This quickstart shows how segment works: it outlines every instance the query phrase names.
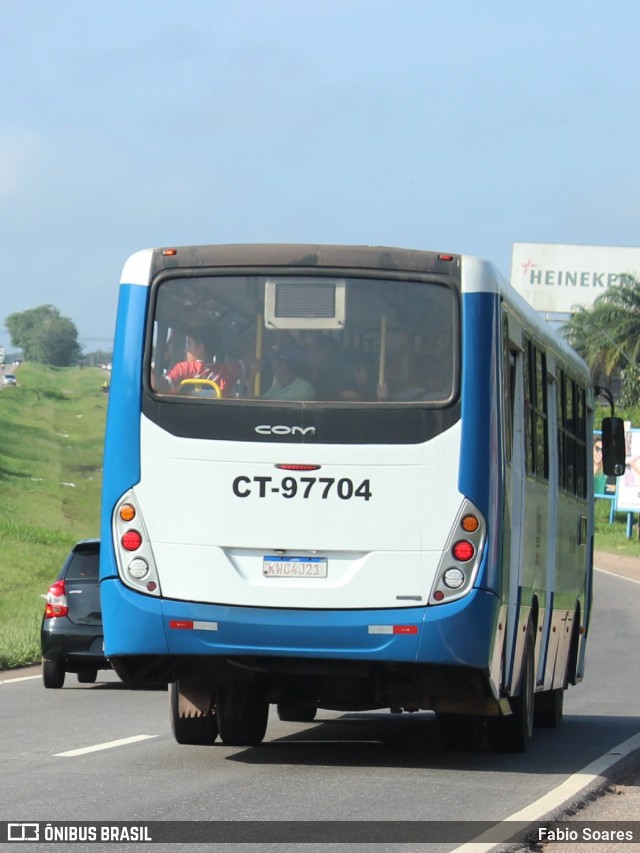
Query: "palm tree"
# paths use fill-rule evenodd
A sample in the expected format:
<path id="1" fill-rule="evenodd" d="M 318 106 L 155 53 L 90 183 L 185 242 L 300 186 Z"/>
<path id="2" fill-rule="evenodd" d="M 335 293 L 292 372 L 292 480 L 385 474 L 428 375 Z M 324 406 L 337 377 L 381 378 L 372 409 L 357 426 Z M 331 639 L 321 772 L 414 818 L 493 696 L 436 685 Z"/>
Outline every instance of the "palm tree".
<path id="1" fill-rule="evenodd" d="M 636 405 L 640 397 L 640 281 L 630 274 L 621 285 L 609 289 L 595 300 L 590 309 L 580 308 L 565 325 L 563 332 L 568 341 L 583 357 L 593 372 L 609 375 L 618 370 L 622 376 L 622 406 Z"/>

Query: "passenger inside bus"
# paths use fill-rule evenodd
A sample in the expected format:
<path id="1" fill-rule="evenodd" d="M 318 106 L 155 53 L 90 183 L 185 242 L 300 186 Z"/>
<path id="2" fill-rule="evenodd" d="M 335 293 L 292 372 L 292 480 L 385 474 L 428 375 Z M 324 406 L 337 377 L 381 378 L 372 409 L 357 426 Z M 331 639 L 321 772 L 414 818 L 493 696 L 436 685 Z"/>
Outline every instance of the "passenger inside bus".
<path id="1" fill-rule="evenodd" d="M 313 385 L 303 376 L 305 372 L 305 362 L 303 349 L 293 344 L 286 344 L 276 352 L 273 364 L 274 373 L 273 382 L 270 388 L 262 395 L 262 399 L 277 401 L 289 400 L 294 401 L 309 401 L 317 399 Z"/>
<path id="2" fill-rule="evenodd" d="M 340 392 L 348 386 L 348 362 L 343 349 L 338 341 L 322 333 L 315 333 L 305 343 L 305 355 L 308 366 L 308 377 L 314 387 L 318 400 L 333 400 L 340 399 Z"/>
<path id="3" fill-rule="evenodd" d="M 362 353 L 356 352 L 347 355 L 347 376 L 343 387 L 338 394 L 338 399 L 344 401 L 374 401 L 380 398 L 381 387 L 376 385 L 375 375 L 376 367 L 373 359 Z"/>

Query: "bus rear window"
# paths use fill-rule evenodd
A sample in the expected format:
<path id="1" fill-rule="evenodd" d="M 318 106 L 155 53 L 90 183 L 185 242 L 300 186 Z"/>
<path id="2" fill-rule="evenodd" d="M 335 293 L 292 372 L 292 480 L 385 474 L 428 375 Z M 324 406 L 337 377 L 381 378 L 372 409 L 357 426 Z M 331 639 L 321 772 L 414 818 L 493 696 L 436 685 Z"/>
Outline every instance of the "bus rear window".
<path id="1" fill-rule="evenodd" d="M 153 310 L 149 356 L 149 385 L 154 394 L 215 400 L 250 400 L 267 404 L 277 402 L 442 406 L 450 405 L 458 393 L 459 355 L 459 314 L 457 289 L 441 281 L 410 281 L 318 275 L 232 275 L 192 276 L 184 273 L 156 281 L 152 299 Z"/>

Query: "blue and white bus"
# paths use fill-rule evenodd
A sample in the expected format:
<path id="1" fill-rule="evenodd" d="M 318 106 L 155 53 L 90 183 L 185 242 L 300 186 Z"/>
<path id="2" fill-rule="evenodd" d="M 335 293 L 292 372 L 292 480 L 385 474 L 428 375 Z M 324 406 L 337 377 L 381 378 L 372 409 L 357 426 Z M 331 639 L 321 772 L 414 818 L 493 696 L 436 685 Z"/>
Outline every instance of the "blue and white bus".
<path id="1" fill-rule="evenodd" d="M 213 245 L 144 250 L 127 259 L 121 281 L 106 432 L 102 508 L 101 589 L 106 653 L 118 675 L 131 685 L 169 681 L 172 729 L 179 743 L 259 744 L 264 738 L 270 704 L 283 720 L 313 721 L 317 710 L 435 711 L 444 742 L 467 746 L 485 738 L 491 748 L 525 751 L 536 723 L 558 726 L 565 689 L 583 678 L 592 595 L 593 489 L 590 464 L 594 398 L 588 367 L 486 261 L 460 255 L 382 247 L 313 245 Z"/>

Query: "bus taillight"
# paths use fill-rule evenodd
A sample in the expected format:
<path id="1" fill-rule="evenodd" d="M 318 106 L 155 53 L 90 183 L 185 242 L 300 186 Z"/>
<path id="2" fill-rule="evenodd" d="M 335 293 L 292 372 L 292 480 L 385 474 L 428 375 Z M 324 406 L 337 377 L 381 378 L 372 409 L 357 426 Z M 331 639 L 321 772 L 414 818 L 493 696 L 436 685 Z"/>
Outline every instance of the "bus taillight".
<path id="1" fill-rule="evenodd" d="M 451 589 L 459 589 L 464 585 L 466 578 L 462 570 L 456 567 L 453 567 L 444 571 L 443 580 L 447 587 Z"/>
<path id="2" fill-rule="evenodd" d="M 130 588 L 148 595 L 159 596 L 161 592 L 158 574 L 153 552 L 140 507 L 133 491 L 129 490 L 121 498 L 114 508 L 113 521 L 114 543 L 117 543 L 116 556 L 119 577 Z M 130 525 L 135 519 L 135 528 Z"/>
<path id="3" fill-rule="evenodd" d="M 478 530 L 480 524 L 478 519 L 475 515 L 469 514 L 464 516 L 461 520 L 461 526 L 464 531 L 468 533 L 473 533 Z"/>
<path id="4" fill-rule="evenodd" d="M 134 519 L 136 515 L 136 510 L 131 504 L 127 503 L 121 506 L 119 510 L 119 515 L 121 520 L 125 522 L 130 522 Z"/>
<path id="5" fill-rule="evenodd" d="M 121 543 L 124 549 L 128 551 L 135 551 L 142 545 L 142 538 L 140 534 L 137 530 L 131 530 L 124 533 L 121 539 Z"/>
<path id="6" fill-rule="evenodd" d="M 300 471 L 310 471 L 319 470 L 322 466 L 315 464 L 286 464 L 282 463 L 274 465 L 276 468 L 281 470 Z"/>
<path id="7" fill-rule="evenodd" d="M 461 540 L 456 542 L 452 549 L 452 553 L 455 559 L 461 562 L 466 562 L 473 558 L 475 551 L 474 547 L 471 542 L 465 540 Z"/>
<path id="8" fill-rule="evenodd" d="M 458 517 L 451 529 L 447 543 L 442 553 L 432 587 L 429 600 L 430 604 L 443 604 L 460 598 L 468 593 L 472 588 L 479 570 L 486 538 L 486 524 L 481 512 L 466 498 L 460 509 Z M 462 532 L 465 538 L 459 538 Z"/>

